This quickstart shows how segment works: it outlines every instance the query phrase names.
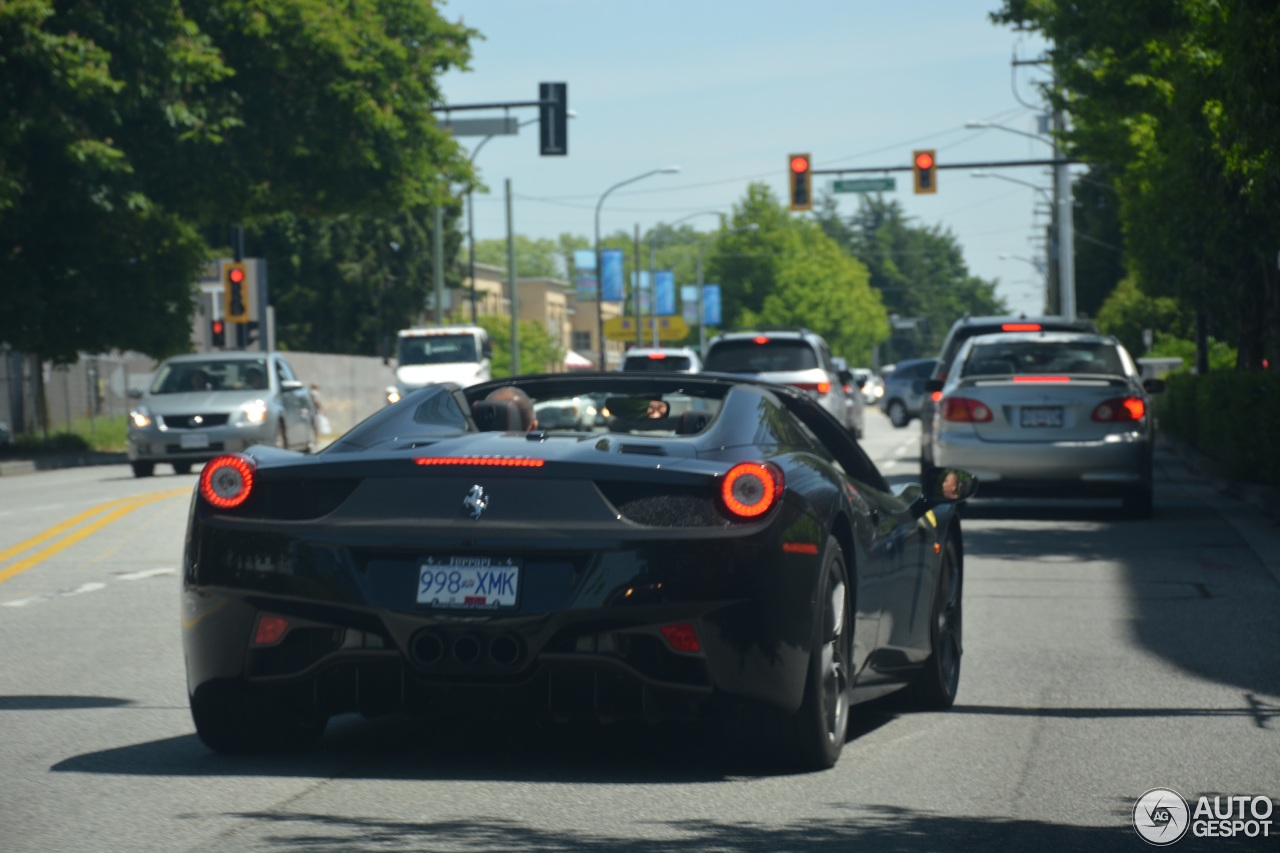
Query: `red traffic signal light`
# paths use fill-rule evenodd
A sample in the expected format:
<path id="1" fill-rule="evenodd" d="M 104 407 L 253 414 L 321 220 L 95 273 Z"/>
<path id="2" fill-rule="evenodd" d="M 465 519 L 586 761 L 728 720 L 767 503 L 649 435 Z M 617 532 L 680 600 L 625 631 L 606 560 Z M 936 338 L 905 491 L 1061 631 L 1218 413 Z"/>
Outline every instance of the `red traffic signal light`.
<path id="1" fill-rule="evenodd" d="M 914 189 L 915 194 L 931 194 L 936 193 L 936 165 L 935 150 L 916 150 L 913 155 Z"/>
<path id="2" fill-rule="evenodd" d="M 211 333 L 211 342 L 214 347 L 225 347 L 225 333 L 226 329 L 224 320 L 216 319 L 211 321 L 210 329 Z"/>
<path id="3" fill-rule="evenodd" d="M 224 296 L 224 317 L 227 322 L 236 323 L 248 323 L 251 317 L 249 286 L 246 263 L 238 261 L 224 263 L 223 272 Z"/>
<path id="4" fill-rule="evenodd" d="M 789 161 L 790 172 L 788 177 L 790 196 L 790 210 L 795 211 L 808 211 L 812 209 L 812 182 L 811 159 L 809 154 L 796 154 L 790 156 Z"/>

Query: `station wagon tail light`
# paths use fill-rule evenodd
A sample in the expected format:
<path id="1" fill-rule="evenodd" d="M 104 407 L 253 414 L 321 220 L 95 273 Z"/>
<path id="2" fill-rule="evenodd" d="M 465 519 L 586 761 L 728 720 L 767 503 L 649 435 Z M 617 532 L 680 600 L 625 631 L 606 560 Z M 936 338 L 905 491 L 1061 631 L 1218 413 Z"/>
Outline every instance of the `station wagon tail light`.
<path id="1" fill-rule="evenodd" d="M 814 391 L 820 395 L 824 395 L 830 392 L 831 386 L 830 381 L 822 381 L 814 383 L 791 383 L 793 387 L 807 391 Z"/>
<path id="2" fill-rule="evenodd" d="M 1103 402 L 1096 407 L 1092 414 L 1092 420 L 1096 422 L 1132 423 L 1141 421 L 1145 415 L 1145 402 L 1139 397 L 1129 396 L 1110 399 Z"/>
<path id="3" fill-rule="evenodd" d="M 217 457 L 207 463 L 200 475 L 199 492 L 202 498 L 211 505 L 220 509 L 231 509 L 244 503 L 252 491 L 255 477 L 256 465 L 250 457 L 237 454 L 230 454 Z"/>
<path id="4" fill-rule="evenodd" d="M 662 353 L 650 353 L 648 356 L 649 359 L 656 360 L 662 360 L 666 358 L 666 354 Z"/>
<path id="5" fill-rule="evenodd" d="M 1009 332 L 1025 332 L 1042 331 L 1042 326 L 1037 323 L 1006 323 L 1001 326 L 1002 331 Z"/>
<path id="6" fill-rule="evenodd" d="M 942 401 L 941 411 L 943 419 L 947 421 L 960 422 L 986 423 L 992 421 L 993 417 L 990 408 L 981 402 L 970 398 L 958 397 L 951 397 Z"/>
<path id="7" fill-rule="evenodd" d="M 768 344 L 770 339 L 767 336 L 761 335 L 753 339 L 754 343 L 759 344 Z"/>
<path id="8" fill-rule="evenodd" d="M 771 463 L 745 462 L 733 466 L 724 476 L 721 485 L 721 497 L 724 507 L 731 517 L 740 520 L 748 520 L 761 517 L 780 501 L 784 487 L 782 471 Z"/>

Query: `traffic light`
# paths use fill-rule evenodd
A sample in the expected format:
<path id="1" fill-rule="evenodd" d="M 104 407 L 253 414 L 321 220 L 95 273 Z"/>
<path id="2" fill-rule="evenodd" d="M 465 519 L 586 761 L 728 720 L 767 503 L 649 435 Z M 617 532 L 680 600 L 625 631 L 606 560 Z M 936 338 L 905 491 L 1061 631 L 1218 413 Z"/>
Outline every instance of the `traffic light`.
<path id="1" fill-rule="evenodd" d="M 223 269 L 224 297 L 224 312 L 226 320 L 233 323 L 247 323 L 250 319 L 250 305 L 247 266 L 241 262 L 226 263 Z"/>
<path id="2" fill-rule="evenodd" d="M 809 154 L 792 154 L 789 159 L 790 208 L 793 211 L 812 211 L 812 184 L 811 159 Z"/>
<path id="3" fill-rule="evenodd" d="M 225 348 L 226 340 L 226 330 L 225 321 L 221 319 L 215 319 L 210 321 L 211 339 L 212 346 L 220 348 Z"/>
<path id="4" fill-rule="evenodd" d="M 567 83 L 540 83 L 539 88 L 540 114 L 539 120 L 540 128 L 540 155 L 545 156 L 562 156 L 567 154 Z"/>
<path id="5" fill-rule="evenodd" d="M 936 168 L 935 149 L 918 150 L 913 153 L 914 190 L 915 194 L 932 194 L 937 192 L 936 177 Z"/>

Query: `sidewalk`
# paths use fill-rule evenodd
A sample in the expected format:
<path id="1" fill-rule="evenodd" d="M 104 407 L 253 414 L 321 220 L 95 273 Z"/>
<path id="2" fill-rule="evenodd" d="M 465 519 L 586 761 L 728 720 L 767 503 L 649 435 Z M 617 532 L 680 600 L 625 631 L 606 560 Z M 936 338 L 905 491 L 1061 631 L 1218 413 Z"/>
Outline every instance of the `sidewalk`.
<path id="1" fill-rule="evenodd" d="M 1156 465 L 1167 469 L 1177 465 L 1190 475 L 1177 484 L 1213 508 L 1241 537 L 1255 553 L 1274 579 L 1280 585 L 1280 488 L 1264 485 L 1224 480 L 1213 475 L 1210 460 L 1188 447 L 1166 439 L 1158 442 L 1156 452 Z"/>

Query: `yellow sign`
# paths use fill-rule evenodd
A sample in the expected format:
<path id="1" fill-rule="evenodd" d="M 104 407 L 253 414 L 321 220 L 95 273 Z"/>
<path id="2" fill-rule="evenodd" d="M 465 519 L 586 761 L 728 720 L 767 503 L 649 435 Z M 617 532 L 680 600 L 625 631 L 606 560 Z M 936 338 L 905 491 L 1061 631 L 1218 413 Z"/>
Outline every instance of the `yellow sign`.
<path id="1" fill-rule="evenodd" d="M 687 323 L 681 316 L 644 317 L 639 338 L 644 342 L 652 342 L 655 323 L 657 324 L 658 337 L 659 341 L 676 341 L 684 338 L 691 332 Z M 637 340 L 637 319 L 633 317 L 615 317 L 604 321 L 604 335 L 607 340 L 622 342 L 633 342 Z"/>

